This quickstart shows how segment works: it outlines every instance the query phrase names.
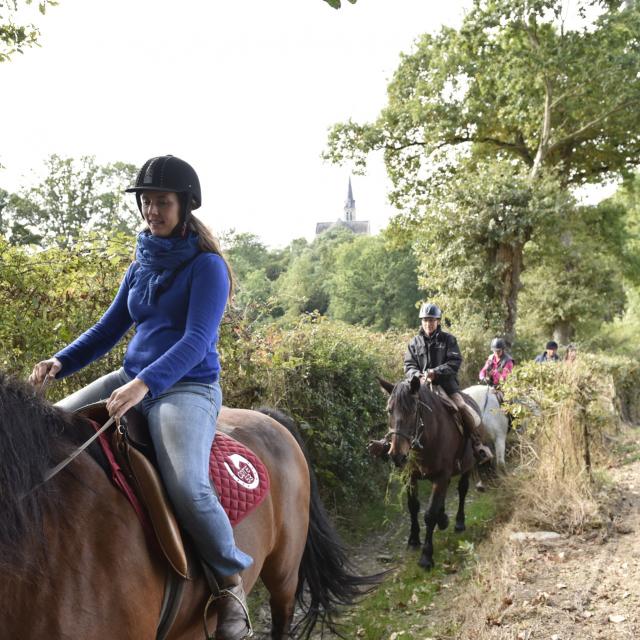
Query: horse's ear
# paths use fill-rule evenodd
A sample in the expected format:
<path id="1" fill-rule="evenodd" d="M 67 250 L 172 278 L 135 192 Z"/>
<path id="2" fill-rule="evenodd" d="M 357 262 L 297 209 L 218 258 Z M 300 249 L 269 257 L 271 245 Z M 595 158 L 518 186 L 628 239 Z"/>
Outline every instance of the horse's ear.
<path id="1" fill-rule="evenodd" d="M 415 394 L 419 392 L 420 387 L 421 383 L 420 381 L 420 377 L 416 375 L 414 375 L 411 380 L 410 383 L 410 390 L 412 394 Z"/>
<path id="2" fill-rule="evenodd" d="M 379 377 L 376 377 L 382 389 L 388 393 L 389 394 L 391 394 L 394 387 L 394 385 L 383 379 Z"/>

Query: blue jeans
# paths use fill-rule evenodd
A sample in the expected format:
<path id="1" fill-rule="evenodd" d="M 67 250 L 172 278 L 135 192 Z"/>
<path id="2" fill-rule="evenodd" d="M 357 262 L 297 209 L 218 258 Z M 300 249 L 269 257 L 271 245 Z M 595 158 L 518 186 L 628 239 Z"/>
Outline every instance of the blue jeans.
<path id="1" fill-rule="evenodd" d="M 211 486 L 209 476 L 209 455 L 215 435 L 217 417 L 222 404 L 222 393 L 219 383 L 208 384 L 192 382 L 179 382 L 155 399 L 148 395 L 135 407 L 146 417 L 163 481 L 179 521 L 193 540 L 201 557 L 218 576 L 225 577 L 239 572 L 252 565 L 253 559 L 236 547 L 229 519 Z M 59 407 L 71 411 L 109 397 L 114 390 L 130 381 L 123 368 L 100 378 L 57 403 Z"/>

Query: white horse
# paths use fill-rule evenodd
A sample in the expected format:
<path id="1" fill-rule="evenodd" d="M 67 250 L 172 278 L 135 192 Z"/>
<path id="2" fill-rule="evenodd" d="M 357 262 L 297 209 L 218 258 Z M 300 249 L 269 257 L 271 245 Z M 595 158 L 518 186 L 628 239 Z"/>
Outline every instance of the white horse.
<path id="1" fill-rule="evenodd" d="M 484 426 L 485 436 L 485 444 L 493 444 L 495 452 L 495 464 L 498 470 L 504 471 L 505 467 L 505 453 L 506 439 L 509 426 L 509 422 L 507 417 L 501 409 L 497 398 L 495 392 L 492 387 L 485 385 L 474 385 L 461 391 L 471 397 L 476 403 L 480 410 L 482 422 Z"/>

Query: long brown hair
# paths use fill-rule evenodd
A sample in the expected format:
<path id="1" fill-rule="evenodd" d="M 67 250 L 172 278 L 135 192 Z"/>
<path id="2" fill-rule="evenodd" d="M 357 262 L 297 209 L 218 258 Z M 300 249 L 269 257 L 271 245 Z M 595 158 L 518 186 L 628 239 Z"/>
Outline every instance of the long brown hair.
<path id="1" fill-rule="evenodd" d="M 219 255 L 225 263 L 229 279 L 229 298 L 231 298 L 234 290 L 234 282 L 235 280 L 231 266 L 221 250 L 220 244 L 218 240 L 204 223 L 191 212 L 189 220 L 189 225 L 190 230 L 197 234 L 199 238 L 199 246 L 202 252 L 210 252 Z"/>

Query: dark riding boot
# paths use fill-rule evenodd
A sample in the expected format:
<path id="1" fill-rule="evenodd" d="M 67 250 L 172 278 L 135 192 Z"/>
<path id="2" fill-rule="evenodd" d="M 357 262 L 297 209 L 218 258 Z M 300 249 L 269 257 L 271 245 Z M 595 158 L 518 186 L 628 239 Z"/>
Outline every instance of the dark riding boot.
<path id="1" fill-rule="evenodd" d="M 368 442 L 367 449 L 368 453 L 373 457 L 378 457 L 384 460 L 388 460 L 388 453 L 390 449 L 390 444 L 385 438 L 380 440 L 372 440 Z"/>
<path id="2" fill-rule="evenodd" d="M 203 564 L 205 576 L 212 592 L 205 609 L 205 630 L 208 640 L 242 640 L 253 636 L 253 631 L 248 611 L 246 598 L 241 577 L 237 574 L 223 578 L 217 578 L 209 568 Z M 209 636 L 206 626 L 206 619 L 209 606 L 215 603 L 217 615 L 217 625 L 215 635 Z"/>
<path id="3" fill-rule="evenodd" d="M 493 459 L 493 454 L 489 448 L 483 444 L 478 428 L 480 425 L 479 418 L 473 410 L 466 404 L 460 408 L 460 414 L 462 418 L 468 434 L 471 440 L 474 455 L 478 464 L 483 464 Z"/>

